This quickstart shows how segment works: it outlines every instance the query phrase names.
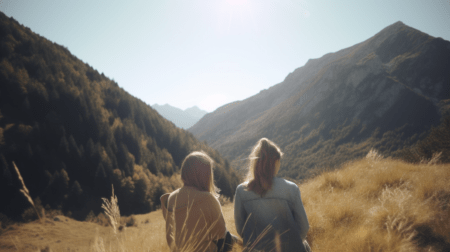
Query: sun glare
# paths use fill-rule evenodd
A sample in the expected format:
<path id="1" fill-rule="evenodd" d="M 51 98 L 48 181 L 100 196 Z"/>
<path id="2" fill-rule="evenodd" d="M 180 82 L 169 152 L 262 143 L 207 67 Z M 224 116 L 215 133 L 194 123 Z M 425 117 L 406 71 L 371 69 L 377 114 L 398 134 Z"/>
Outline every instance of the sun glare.
<path id="1" fill-rule="evenodd" d="M 226 0 L 227 3 L 232 6 L 242 6 L 246 4 L 248 2 L 245 0 Z"/>
<path id="2" fill-rule="evenodd" d="M 237 32 L 247 32 L 256 29 L 257 27 L 255 16 L 255 11 L 254 6 L 255 2 L 252 0 L 227 0 L 219 2 L 218 7 L 219 13 L 218 18 L 221 29 L 223 31 L 227 34 Z"/>

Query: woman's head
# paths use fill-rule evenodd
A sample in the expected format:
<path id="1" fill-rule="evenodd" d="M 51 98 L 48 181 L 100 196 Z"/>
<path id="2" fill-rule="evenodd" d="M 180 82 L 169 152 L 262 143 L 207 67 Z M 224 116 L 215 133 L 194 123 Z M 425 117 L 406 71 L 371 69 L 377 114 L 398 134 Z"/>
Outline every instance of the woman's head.
<path id="1" fill-rule="evenodd" d="M 218 191 L 214 183 L 213 172 L 213 166 L 214 162 L 205 152 L 201 151 L 196 151 L 189 154 L 183 161 L 181 167 L 181 178 L 185 186 L 190 186 L 195 187 L 202 191 L 207 191 L 211 193 L 216 196 Z"/>
<path id="2" fill-rule="evenodd" d="M 247 176 L 247 178 L 249 189 L 253 191 L 258 194 L 263 195 L 266 191 L 270 189 L 272 185 L 273 178 L 277 173 L 279 169 L 280 165 L 280 160 L 283 154 L 278 146 L 267 138 L 261 138 L 253 148 L 251 153 L 249 157 L 250 161 L 249 166 L 249 170 Z"/>

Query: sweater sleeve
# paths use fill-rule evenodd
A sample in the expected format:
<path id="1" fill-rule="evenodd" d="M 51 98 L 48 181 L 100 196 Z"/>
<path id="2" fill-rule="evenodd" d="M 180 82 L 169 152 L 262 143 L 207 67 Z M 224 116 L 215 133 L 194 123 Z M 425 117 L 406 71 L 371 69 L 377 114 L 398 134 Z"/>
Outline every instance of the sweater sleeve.
<path id="1" fill-rule="evenodd" d="M 293 194 L 294 200 L 293 198 L 294 206 L 293 212 L 294 218 L 301 231 L 300 234 L 302 240 L 305 240 L 309 229 L 309 224 L 306 213 L 301 198 L 301 194 L 299 189 L 297 185 L 294 185 L 294 188 L 292 188 Z"/>
<path id="2" fill-rule="evenodd" d="M 226 226 L 224 218 L 221 207 L 219 202 L 214 196 L 210 195 L 208 202 L 210 211 L 209 212 L 209 216 L 208 218 L 210 230 L 208 230 L 209 234 L 212 236 L 213 240 L 217 240 L 222 238 L 225 236 L 226 232 Z"/>
<path id="3" fill-rule="evenodd" d="M 242 237 L 242 234 L 246 219 L 247 219 L 247 215 L 240 197 L 241 186 L 239 186 L 236 190 L 234 201 L 234 213 L 235 223 L 236 229 L 238 234 Z"/>

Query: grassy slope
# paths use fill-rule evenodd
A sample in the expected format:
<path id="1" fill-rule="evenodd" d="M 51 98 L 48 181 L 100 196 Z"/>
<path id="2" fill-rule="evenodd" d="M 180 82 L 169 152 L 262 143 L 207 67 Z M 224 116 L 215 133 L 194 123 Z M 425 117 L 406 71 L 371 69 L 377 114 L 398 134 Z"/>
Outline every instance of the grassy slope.
<path id="1" fill-rule="evenodd" d="M 347 165 L 344 169 L 329 173 L 325 173 L 300 186 L 304 203 L 311 226 L 308 239 L 314 251 L 450 251 L 450 186 L 448 182 L 450 178 L 450 165 L 408 164 L 400 161 L 388 160 L 376 158 L 366 158 Z"/>
<path id="2" fill-rule="evenodd" d="M 310 223 L 311 228 L 308 234 L 308 240 L 314 251 L 450 251 L 450 187 L 448 183 L 450 176 L 450 165 L 409 164 L 399 161 L 373 156 L 347 164 L 342 169 L 331 172 L 326 172 L 300 186 L 302 197 Z M 0 235 L 0 251 L 32 251 L 49 246 L 55 251 L 103 251 L 94 247 L 101 237 L 106 251 L 169 251 L 165 241 L 165 226 L 160 210 L 149 214 L 135 215 L 138 226 L 127 228 L 115 238 L 110 227 L 103 227 L 92 223 L 80 222 L 64 217 L 62 222 L 47 220 L 42 224 L 38 221 L 18 226 L 14 225 Z M 223 208 L 227 226 L 232 233 L 236 234 L 233 216 L 233 204 L 226 204 Z M 235 251 L 242 251 L 239 247 Z"/>

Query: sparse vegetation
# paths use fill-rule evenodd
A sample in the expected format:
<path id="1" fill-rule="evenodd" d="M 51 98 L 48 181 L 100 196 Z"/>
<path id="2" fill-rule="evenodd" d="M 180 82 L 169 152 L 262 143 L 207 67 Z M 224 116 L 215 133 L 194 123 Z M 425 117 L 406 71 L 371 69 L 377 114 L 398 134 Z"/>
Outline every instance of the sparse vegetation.
<path id="1" fill-rule="evenodd" d="M 409 162 L 418 163 L 439 162 L 446 163 L 450 162 L 450 105 L 446 105 L 449 107 L 442 109 L 444 115 L 440 123 L 437 127 L 433 127 L 425 138 L 421 140 L 411 147 L 405 148 L 397 152 L 395 155 Z M 445 102 L 450 103 L 450 99 Z"/>

